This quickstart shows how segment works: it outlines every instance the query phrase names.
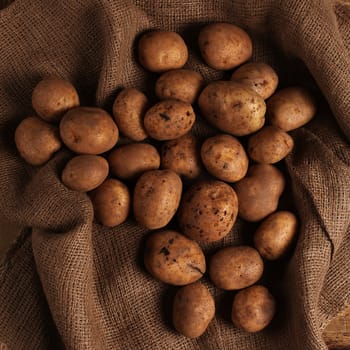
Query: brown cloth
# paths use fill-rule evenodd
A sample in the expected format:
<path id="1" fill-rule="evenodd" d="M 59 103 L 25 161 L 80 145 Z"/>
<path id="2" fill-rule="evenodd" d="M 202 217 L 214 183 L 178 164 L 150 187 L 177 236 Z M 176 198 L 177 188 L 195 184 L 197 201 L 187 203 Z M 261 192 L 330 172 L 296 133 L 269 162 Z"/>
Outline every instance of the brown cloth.
<path id="1" fill-rule="evenodd" d="M 13 350 L 48 349 L 184 349 L 269 349 L 327 349 L 321 337 L 325 324 L 350 303 L 350 148 L 350 10 L 345 3 L 335 3 L 330 0 L 190 0 L 186 1 L 168 0 L 131 1 L 127 0 L 15 0 L 0 12 L 0 212 L 10 220 L 22 224 L 25 229 L 0 266 L 0 348 Z M 145 72 L 135 60 L 135 41 L 142 32 L 151 29 L 178 30 L 192 48 L 187 66 L 201 72 L 207 80 L 226 76 L 205 66 L 199 56 L 196 41 L 199 30 L 205 23 L 223 21 L 234 23 L 246 29 L 254 40 L 254 59 L 271 63 L 280 74 L 282 86 L 300 83 L 322 93 L 317 117 L 307 126 L 291 133 L 295 141 L 295 149 L 286 161 L 294 200 L 301 223 L 299 236 L 294 253 L 289 260 L 267 265 L 267 271 L 280 270 L 274 278 L 269 279 L 269 271 L 263 281 L 277 298 L 278 310 L 275 320 L 267 329 L 256 334 L 245 334 L 230 323 L 229 316 L 233 293 L 223 293 L 207 282 L 217 302 L 217 315 L 204 335 L 193 341 L 173 331 L 169 315 L 174 289 L 152 279 L 142 265 L 142 244 L 146 231 L 131 220 L 116 229 L 108 229 L 94 223 L 91 203 L 86 195 L 68 190 L 60 181 L 60 172 L 70 154 L 62 150 L 42 168 L 28 166 L 19 156 L 13 141 L 14 129 L 21 120 L 32 112 L 30 104 L 32 88 L 43 77 L 54 74 L 72 81 L 76 85 L 84 105 L 99 105 L 109 110 L 119 88 L 130 86 L 141 88 L 151 96 L 156 75 Z M 244 225 L 238 224 L 232 233 L 215 247 L 240 242 Z"/>

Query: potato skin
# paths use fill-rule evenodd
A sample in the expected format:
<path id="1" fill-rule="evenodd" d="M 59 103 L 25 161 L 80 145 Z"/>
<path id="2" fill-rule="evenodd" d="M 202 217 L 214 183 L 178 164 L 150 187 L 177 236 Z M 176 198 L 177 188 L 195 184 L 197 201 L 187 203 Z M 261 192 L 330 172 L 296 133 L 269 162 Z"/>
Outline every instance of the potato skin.
<path id="1" fill-rule="evenodd" d="M 181 288 L 176 293 L 173 305 L 173 315 L 172 313 L 173 324 L 176 330 L 183 335 L 189 338 L 196 338 L 202 335 L 215 315 L 215 302 L 210 292 L 202 283 L 197 282 Z"/>
<path id="2" fill-rule="evenodd" d="M 95 107 L 78 107 L 68 111 L 63 117 L 60 123 L 60 135 L 62 140 L 67 147 L 74 152 L 80 154 L 100 154 L 105 152 L 114 147 L 118 140 L 119 133 L 118 129 L 111 116 L 105 110 Z"/>
<path id="3" fill-rule="evenodd" d="M 147 111 L 144 120 L 144 125 L 149 135 L 156 140 L 164 141 L 178 138 L 189 132 L 195 121 L 195 115 L 192 106 L 188 103 L 177 100 L 164 100 L 157 103 Z"/>
<path id="4" fill-rule="evenodd" d="M 232 322 L 239 328 L 251 333 L 260 331 L 266 327 L 272 320 L 274 316 L 276 307 L 275 299 L 270 293 L 267 288 L 261 285 L 255 285 L 238 292 L 235 296 L 232 307 L 232 315 L 231 313 Z"/>
<path id="5" fill-rule="evenodd" d="M 32 105 L 36 113 L 43 119 L 49 122 L 58 122 L 64 114 L 70 109 L 79 106 L 80 103 L 78 93 L 72 84 L 66 80 L 55 77 L 48 78 L 45 78 L 38 83 L 33 90 L 32 95 Z"/>
<path id="6" fill-rule="evenodd" d="M 229 247 L 225 247 L 221 249 L 211 258 L 209 266 L 209 274 L 212 281 L 216 287 L 225 290 L 236 290 L 245 288 L 257 282 L 261 277 L 263 273 L 264 267 L 263 261 L 257 250 L 249 246 L 233 246 Z"/>
<path id="7" fill-rule="evenodd" d="M 298 222 L 296 217 L 292 212 L 284 211 L 278 211 L 268 216 L 259 226 L 254 235 L 254 245 L 261 255 L 268 260 L 275 260 L 283 257 L 290 247 L 297 233 Z"/>
<path id="8" fill-rule="evenodd" d="M 138 45 L 138 55 L 139 61 L 144 68 L 153 72 L 162 72 L 174 69 L 182 68 L 185 64 L 188 58 L 188 50 L 184 41 L 180 35 L 174 32 L 166 31 L 153 31 L 144 34 L 140 39 Z"/>
<path id="9" fill-rule="evenodd" d="M 148 107 L 148 100 L 145 94 L 138 90 L 134 88 L 124 88 L 118 95 L 115 100 L 113 104 L 113 115 L 120 132 L 129 138 L 134 141 L 142 141 L 148 137 L 147 133 L 144 127 L 143 122 L 144 115 Z"/>
<path id="10" fill-rule="evenodd" d="M 172 285 L 176 285 L 180 286 L 192 283 L 200 279 L 205 272 L 206 266 L 205 257 L 199 245 L 194 241 L 187 238 L 178 232 L 170 230 L 153 232 L 147 240 L 145 246 L 144 259 L 144 263 L 147 270 L 152 276 L 161 281 Z"/>
<path id="11" fill-rule="evenodd" d="M 184 193 L 178 212 L 178 222 L 183 233 L 187 236 L 201 242 L 211 242 L 219 240 L 225 237 L 231 230 L 237 218 L 238 207 L 238 203 L 236 194 L 232 187 L 221 181 L 202 181 L 194 184 Z"/>
<path id="12" fill-rule="evenodd" d="M 294 142 L 291 136 L 282 130 L 274 126 L 265 126 L 255 134 L 250 137 L 248 143 L 248 153 L 251 159 L 259 163 L 269 164 L 273 164 L 278 162 L 284 158 L 290 153 L 294 146 Z"/>
<path id="13" fill-rule="evenodd" d="M 229 182 L 235 182 L 243 178 L 247 172 L 249 161 L 245 151 L 239 140 L 230 135 L 224 134 L 211 137 L 205 140 L 201 148 L 201 158 L 205 167 L 210 174 L 221 180 Z"/>
<path id="14" fill-rule="evenodd" d="M 92 155 L 80 155 L 75 157 L 74 157 L 68 162 L 63 170 L 62 175 L 62 182 L 69 188 L 73 190 L 81 192 L 85 192 L 90 191 L 101 185 L 103 181 L 107 178 L 109 170 L 108 162 L 104 158 L 100 156 Z"/>
<path id="15" fill-rule="evenodd" d="M 278 90 L 267 102 L 267 117 L 270 124 L 274 125 L 287 132 L 298 128 L 309 122 L 315 115 L 317 108 L 316 102 L 315 100 L 308 90 L 303 87 L 297 86 L 296 86 Z"/>
<path id="16" fill-rule="evenodd" d="M 263 98 L 250 89 L 243 85 L 235 82 L 227 81 L 217 81 L 209 84 L 204 88 L 199 97 L 198 102 L 201 112 L 208 122 L 220 130 L 236 136 L 242 136 L 250 134 L 257 131 L 264 126 L 266 106 Z"/>
<path id="17" fill-rule="evenodd" d="M 220 70 L 229 70 L 247 61 L 252 56 L 252 42 L 248 34 L 242 29 L 230 23 L 213 23 L 206 26 L 199 32 L 198 43 L 201 54 L 205 62 L 212 68 Z"/>
<path id="18" fill-rule="evenodd" d="M 121 179 L 128 180 L 136 178 L 146 171 L 158 169 L 160 165 L 160 155 L 155 147 L 146 143 L 133 143 L 125 145 L 116 148 L 111 151 L 108 157 L 111 173 L 115 176 Z"/>
<path id="19" fill-rule="evenodd" d="M 57 127 L 48 123 L 37 117 L 31 116 L 23 119 L 17 127 L 15 133 L 15 144 L 22 158 L 28 163 L 34 165 L 42 165 L 48 161 L 53 155 L 56 152 L 61 148 L 62 144 L 59 135 Z"/>
<path id="20" fill-rule="evenodd" d="M 150 229 L 156 229 L 161 228 L 167 225 L 175 214 L 180 203 L 182 188 L 182 182 L 179 176 L 174 172 L 170 170 L 152 170 L 144 173 L 138 180 L 135 186 L 134 193 L 133 206 L 134 216 L 137 222 Z"/>

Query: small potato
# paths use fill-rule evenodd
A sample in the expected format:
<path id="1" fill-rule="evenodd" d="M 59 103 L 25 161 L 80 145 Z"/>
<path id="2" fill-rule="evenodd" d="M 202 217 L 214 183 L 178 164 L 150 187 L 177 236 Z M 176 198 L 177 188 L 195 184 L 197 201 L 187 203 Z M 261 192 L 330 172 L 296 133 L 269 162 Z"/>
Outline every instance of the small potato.
<path id="1" fill-rule="evenodd" d="M 211 242 L 219 240 L 225 237 L 231 230 L 237 218 L 238 207 L 238 203 L 236 194 L 232 187 L 221 181 L 202 181 L 195 184 L 188 189 L 183 196 L 178 213 L 178 222 L 183 233 L 189 237 L 198 241 L 205 242 Z"/>
<path id="2" fill-rule="evenodd" d="M 60 135 L 65 145 L 74 152 L 80 154 L 100 154 L 105 152 L 114 147 L 118 140 L 119 133 L 118 129 L 111 116 L 105 110 L 95 107 L 78 107 L 68 111 L 63 117 L 60 123 Z"/>
<path id="3" fill-rule="evenodd" d="M 210 174 L 221 180 L 229 182 L 235 182 L 243 178 L 247 172 L 249 161 L 245 151 L 240 142 L 233 136 L 223 134 L 221 135 L 217 135 L 207 139 L 203 144 L 201 148 L 201 157 L 204 165 Z"/>
<path id="4" fill-rule="evenodd" d="M 179 70 L 174 70 L 163 73 L 157 81 L 155 87 L 155 91 L 158 98 L 162 100 L 167 99 L 176 99 L 192 104 L 194 103 L 204 85 L 204 80 L 202 76 L 198 73 L 194 71 L 186 69 L 177 69 Z"/>
<path id="5" fill-rule="evenodd" d="M 267 102 L 267 117 L 270 124 L 274 125 L 287 132 L 301 127 L 309 122 L 314 117 L 317 108 L 316 101 L 307 89 L 298 86 L 278 90 Z"/>
<path id="6" fill-rule="evenodd" d="M 296 217 L 293 213 L 286 211 L 278 211 L 267 217 L 260 225 L 254 235 L 254 244 L 256 248 L 263 257 L 268 260 L 275 260 L 283 257 L 290 247 L 296 235 L 298 223 Z"/>
<path id="7" fill-rule="evenodd" d="M 209 84 L 201 93 L 198 100 L 199 107 L 205 119 L 214 126 L 224 132 L 237 136 L 242 136 L 250 134 L 257 131 L 264 126 L 266 106 L 262 97 L 249 88 L 239 83 L 228 81 L 217 81 Z"/>
<path id="8" fill-rule="evenodd" d="M 108 157 L 111 173 L 117 177 L 123 179 L 128 180 L 136 178 L 146 171 L 158 169 L 160 165 L 160 156 L 156 148 L 150 144 L 142 143 L 133 143 L 118 147 L 111 151 Z"/>
<path id="9" fill-rule="evenodd" d="M 63 170 L 62 175 L 62 182 L 69 188 L 73 190 L 81 192 L 85 192 L 90 191 L 101 185 L 103 181 L 107 178 L 109 170 L 108 162 L 104 158 L 100 156 L 92 155 L 81 155 L 73 158 L 68 162 Z"/>
<path id="10" fill-rule="evenodd" d="M 176 139 L 188 133 L 192 127 L 195 121 L 195 114 L 191 105 L 185 102 L 177 100 L 164 100 L 157 103 L 147 111 L 144 120 L 144 125 L 149 135 L 154 139 L 162 141 Z"/>
<path id="11" fill-rule="evenodd" d="M 259 163 L 270 164 L 277 163 L 288 155 L 291 151 L 294 145 L 294 142 L 291 136 L 282 130 L 274 126 L 265 126 L 255 134 L 250 137 L 248 143 L 248 153 L 251 159 Z"/>
<path id="12" fill-rule="evenodd" d="M 56 152 L 61 148 L 62 144 L 60 140 L 57 127 L 48 123 L 37 117 L 34 116 L 23 119 L 16 129 L 15 134 L 15 144 L 22 158 L 28 163 L 34 165 L 42 165 L 48 161 L 53 155 Z"/>
<path id="13" fill-rule="evenodd" d="M 176 231 L 167 230 L 153 233 L 147 240 L 145 245 L 144 260 L 145 266 L 148 272 L 154 277 L 163 282 L 173 285 L 186 285 L 194 282 L 200 279 L 206 271 L 206 266 L 205 257 L 199 245 L 194 241 L 187 238 Z"/>
<path id="14" fill-rule="evenodd" d="M 212 68 L 220 70 L 228 70 L 240 65 L 249 59 L 252 55 L 252 42 L 248 34 L 242 29 L 230 23 L 214 23 L 206 26 L 201 30 L 198 39 L 198 43 L 201 54 L 205 62 Z"/>
<path id="15" fill-rule="evenodd" d="M 133 203 L 134 215 L 137 222 L 150 229 L 156 229 L 161 228 L 167 225 L 175 214 L 180 203 L 182 188 L 182 183 L 180 177 L 174 172 L 170 170 L 152 170 L 144 173 L 138 180 L 135 186 Z"/>
<path id="16" fill-rule="evenodd" d="M 262 220 L 277 209 L 279 199 L 285 187 L 285 180 L 283 175 L 277 168 L 272 165 L 264 164 L 258 164 L 250 167 L 246 176 L 246 177 L 234 184 L 234 187 L 238 197 L 239 207 L 239 215 L 243 220 L 254 222 Z"/>
<path id="17" fill-rule="evenodd" d="M 195 137 L 189 134 L 187 134 L 177 139 L 168 141 L 163 144 L 161 148 L 161 167 L 164 169 L 170 169 L 174 171 L 179 175 L 189 179 L 194 179 L 198 177 L 201 173 L 201 165 L 199 153 L 199 148 L 197 140 Z"/>
<path id="18" fill-rule="evenodd" d="M 143 34 L 138 44 L 138 55 L 139 61 L 143 67 L 152 72 L 162 72 L 174 69 L 182 68 L 185 64 L 188 58 L 188 50 L 184 41 L 180 35 L 174 32 L 166 31 L 154 31 Z"/>
<path id="19" fill-rule="evenodd" d="M 212 281 L 216 287 L 225 290 L 236 290 L 245 288 L 257 282 L 261 277 L 263 273 L 264 267 L 263 261 L 256 249 L 248 246 L 233 246 L 220 249 L 211 259 L 209 267 L 209 274 Z"/>
<path id="20" fill-rule="evenodd" d="M 274 93 L 277 88 L 279 79 L 276 73 L 271 66 L 261 62 L 253 62 L 251 63 L 247 63 L 238 68 L 231 76 L 231 80 L 241 84 L 245 85 L 253 90 L 258 94 L 264 99 L 268 98 Z"/>
<path id="21" fill-rule="evenodd" d="M 236 294 L 233 301 L 231 318 L 234 325 L 243 330 L 251 333 L 260 331 L 266 327 L 272 320 L 275 313 L 275 300 L 266 287 L 259 285 L 255 285 L 240 291 Z"/>
<path id="22" fill-rule="evenodd" d="M 70 109 L 79 106 L 79 97 L 77 91 L 71 83 L 65 80 L 54 77 L 46 78 L 40 81 L 35 87 L 32 93 L 32 105 L 37 114 L 43 119 L 49 122 L 58 122 L 64 114 Z"/>
<path id="23" fill-rule="evenodd" d="M 114 102 L 113 107 L 113 115 L 119 129 L 121 133 L 122 133 L 129 138 L 134 141 L 142 141 L 148 137 L 147 133 L 144 127 L 143 122 L 144 115 L 148 107 L 148 100 L 146 96 L 140 91 L 136 89 L 132 88 L 124 88 L 118 95 Z"/>
<path id="24" fill-rule="evenodd" d="M 215 315 L 215 303 L 211 294 L 203 284 L 197 282 L 181 288 L 176 294 L 173 305 L 173 313 L 172 317 L 174 326 L 177 331 L 188 338 L 196 338 L 202 335 Z"/>

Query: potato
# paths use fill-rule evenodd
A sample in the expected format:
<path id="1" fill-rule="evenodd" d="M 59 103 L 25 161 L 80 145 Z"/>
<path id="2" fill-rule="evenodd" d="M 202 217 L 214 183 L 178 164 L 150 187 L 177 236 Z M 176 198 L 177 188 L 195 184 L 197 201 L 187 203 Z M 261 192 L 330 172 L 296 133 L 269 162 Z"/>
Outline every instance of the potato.
<path id="1" fill-rule="evenodd" d="M 233 301 L 231 318 L 233 323 L 239 328 L 251 333 L 260 331 L 266 327 L 270 323 L 274 316 L 275 312 L 275 300 L 266 287 L 259 285 L 255 285 L 240 291 L 236 294 Z"/>
<path id="2" fill-rule="evenodd" d="M 31 116 L 23 119 L 17 127 L 15 133 L 15 144 L 22 158 L 28 163 L 34 165 L 42 165 L 48 161 L 53 155 L 56 152 L 61 148 L 62 144 L 60 140 L 57 127 L 48 123 L 37 117 Z"/>
<path id="3" fill-rule="evenodd" d="M 189 237 L 198 241 L 205 242 L 211 242 L 219 240 L 226 236 L 232 228 L 237 218 L 238 204 L 236 193 L 229 185 L 221 181 L 203 181 L 196 183 L 189 188 L 183 196 L 180 207 L 178 211 L 178 222 L 183 233 Z"/>
<path id="4" fill-rule="evenodd" d="M 285 180 L 283 175 L 277 168 L 272 165 L 264 164 L 259 164 L 249 167 L 246 177 L 234 184 L 235 191 L 238 197 L 239 207 L 239 216 L 243 219 L 247 221 L 255 222 L 263 219 L 277 209 L 279 199 L 285 187 Z"/>
<path id="5" fill-rule="evenodd" d="M 204 80 L 202 76 L 198 73 L 194 71 L 186 69 L 179 69 L 177 70 L 173 70 L 163 73 L 157 81 L 155 87 L 155 91 L 158 98 L 162 100 L 167 99 L 176 99 L 192 104 L 194 103 L 204 85 Z"/>
<path id="6" fill-rule="evenodd" d="M 306 124 L 314 117 L 317 108 L 316 101 L 307 89 L 299 86 L 294 86 L 277 91 L 267 102 L 267 116 L 269 123 L 276 126 L 285 131 L 290 131 L 300 127 Z"/>
<path id="7" fill-rule="evenodd" d="M 259 226 L 254 235 L 254 244 L 256 248 L 263 257 L 268 260 L 275 260 L 283 257 L 290 247 L 297 233 L 297 228 L 298 224 L 296 216 L 292 212 L 286 211 L 278 211 L 268 216 Z"/>
<path id="8" fill-rule="evenodd" d="M 152 170 L 144 173 L 138 180 L 135 186 L 133 204 L 134 216 L 137 222 L 150 229 L 157 229 L 166 226 L 170 221 L 176 212 L 180 202 L 182 190 L 182 183 L 180 177 L 174 172 L 170 170 Z"/>
<path id="9" fill-rule="evenodd" d="M 245 85 L 253 90 L 258 94 L 264 99 L 268 98 L 274 93 L 277 88 L 279 80 L 278 76 L 271 66 L 267 64 L 260 62 L 250 62 L 252 63 L 247 63 L 238 68 L 231 76 L 231 80 L 241 84 Z"/>
<path id="10" fill-rule="evenodd" d="M 242 29 L 230 23 L 213 23 L 206 26 L 199 32 L 198 43 L 201 54 L 205 62 L 212 68 L 220 70 L 228 70 L 240 65 L 249 59 L 252 55 L 252 42 L 248 34 Z"/>
<path id="11" fill-rule="evenodd" d="M 266 106 L 263 98 L 247 87 L 241 84 L 229 81 L 217 81 L 209 84 L 204 89 L 199 96 L 198 103 L 201 111 L 206 120 L 214 126 L 224 132 L 237 136 L 242 136 L 250 134 L 257 131 L 264 126 Z"/>
<path id="12" fill-rule="evenodd" d="M 215 303 L 211 294 L 203 284 L 198 282 L 182 287 L 176 293 L 173 305 L 173 312 L 172 314 L 173 324 L 176 330 L 183 335 L 190 338 L 196 338 L 202 335 L 215 315 Z"/>
<path id="13" fill-rule="evenodd" d="M 109 170 L 108 162 L 104 158 L 100 156 L 92 155 L 80 155 L 75 157 L 74 157 L 68 162 L 63 170 L 62 175 L 62 182 L 69 188 L 73 190 L 81 192 L 85 192 L 90 191 L 101 185 L 103 181 L 107 178 Z"/>
<path id="14" fill-rule="evenodd" d="M 170 230 L 153 232 L 147 240 L 145 246 L 144 259 L 144 263 L 147 270 L 152 276 L 161 281 L 173 285 L 184 285 L 192 283 L 200 279 L 206 271 L 206 266 L 205 257 L 199 245 L 194 241 L 187 238 L 178 232 Z"/>
<path id="15" fill-rule="evenodd" d="M 111 173 L 117 177 L 123 179 L 128 180 L 136 178 L 146 171 L 158 169 L 160 165 L 160 156 L 156 148 L 150 144 L 142 143 L 132 143 L 118 147 L 112 150 L 108 157 Z"/>
<path id="16" fill-rule="evenodd" d="M 119 225 L 125 221 L 129 215 L 131 199 L 127 186 L 117 179 L 110 178 L 105 181 L 96 189 L 89 193 L 93 206 L 96 220 L 105 226 L 112 227 Z"/>
<path id="17" fill-rule="evenodd" d="M 142 141 L 148 137 L 147 133 L 144 127 L 143 122 L 144 115 L 148 107 L 148 100 L 146 96 L 140 91 L 136 89 L 132 88 L 124 88 L 118 95 L 113 104 L 113 115 L 119 129 L 121 133 L 122 133 L 129 138 L 134 141 Z"/>
<path id="18" fill-rule="evenodd" d="M 245 288 L 257 282 L 261 277 L 263 273 L 264 267 L 263 261 L 257 250 L 249 246 L 229 246 L 221 249 L 211 257 L 209 268 L 209 272 L 210 278 L 216 287 L 225 290 L 236 290 Z"/>
<path id="19" fill-rule="evenodd" d="M 212 175 L 221 180 L 229 182 L 235 182 L 243 178 L 247 172 L 249 161 L 245 151 L 242 145 L 235 137 L 225 134 L 220 134 L 206 139 L 201 148 L 201 159 L 208 172 Z"/>
<path id="20" fill-rule="evenodd" d="M 154 139 L 162 141 L 176 139 L 188 133 L 195 121 L 195 115 L 192 106 L 188 103 L 177 100 L 164 100 L 157 103 L 147 111 L 144 120 L 144 125 L 149 135 Z"/>
<path id="21" fill-rule="evenodd" d="M 174 32 L 166 31 L 154 31 L 143 34 L 138 44 L 138 55 L 139 61 L 143 67 L 152 72 L 162 72 L 174 69 L 182 68 L 185 64 L 188 58 L 188 50 L 184 41 L 180 35 Z"/>
<path id="22" fill-rule="evenodd" d="M 199 151 L 199 146 L 196 138 L 193 135 L 187 134 L 177 139 L 168 141 L 163 144 L 161 148 L 161 167 L 164 169 L 170 169 L 174 171 L 179 175 L 185 178 L 190 179 L 194 179 L 198 177 L 201 173 L 201 165 Z"/>
<path id="23" fill-rule="evenodd" d="M 118 140 L 119 133 L 118 129 L 111 116 L 105 110 L 95 107 L 78 107 L 68 111 L 63 117 L 60 123 L 60 135 L 65 145 L 74 152 L 80 154 L 100 154 L 105 152 L 114 147 Z"/>
<path id="24" fill-rule="evenodd" d="M 250 137 L 248 143 L 248 153 L 251 159 L 259 163 L 270 164 L 277 163 L 288 155 L 291 151 L 294 145 L 294 142 L 291 136 L 282 130 L 274 126 L 265 126 L 255 134 Z"/>
<path id="25" fill-rule="evenodd" d="M 32 93 L 32 105 L 36 113 L 43 119 L 49 122 L 58 122 L 64 114 L 70 109 L 79 106 L 79 97 L 77 91 L 71 83 L 57 77 L 50 77 L 42 80 L 36 85 Z"/>

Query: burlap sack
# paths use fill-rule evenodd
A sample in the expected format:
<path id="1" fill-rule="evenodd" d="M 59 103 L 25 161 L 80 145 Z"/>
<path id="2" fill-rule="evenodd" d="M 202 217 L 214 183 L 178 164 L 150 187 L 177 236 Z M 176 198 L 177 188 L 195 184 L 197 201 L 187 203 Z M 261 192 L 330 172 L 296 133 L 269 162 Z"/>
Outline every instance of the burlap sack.
<path id="1" fill-rule="evenodd" d="M 350 10 L 346 5 L 328 0 L 267 0 L 217 1 L 195 0 L 187 1 L 165 0 L 136 1 L 126 0 L 16 0 L 0 12 L 0 210 L 9 220 L 22 224 L 24 228 L 17 242 L 8 253 L 0 268 L 0 348 L 14 350 L 27 349 L 197 349 L 326 349 L 321 334 L 328 321 L 350 302 L 350 240 L 349 229 L 350 207 L 350 155 L 348 142 L 350 137 Z M 203 336 L 196 340 L 185 339 L 174 331 L 169 320 L 170 304 L 174 290 L 154 280 L 145 272 L 140 258 L 145 230 L 131 221 L 115 229 L 107 229 L 94 223 L 91 204 L 87 196 L 70 191 L 61 184 L 59 174 L 70 154 L 66 151 L 60 152 L 41 169 L 26 165 L 16 151 L 13 140 L 14 129 L 21 119 L 31 113 L 30 100 L 32 87 L 44 76 L 55 74 L 72 81 L 77 87 L 85 105 L 99 105 L 109 110 L 119 88 L 129 86 L 139 87 L 151 95 L 155 76 L 144 72 L 135 61 L 134 42 L 140 33 L 151 28 L 168 29 L 180 32 L 193 47 L 187 67 L 200 71 L 208 80 L 222 76 L 202 64 L 195 46 L 199 28 L 206 22 L 227 21 L 243 26 L 254 38 L 254 59 L 271 63 L 281 75 L 281 86 L 300 82 L 314 88 L 316 83 L 323 95 L 317 116 L 308 126 L 291 133 L 297 146 L 286 161 L 294 200 L 301 222 L 300 233 L 294 254 L 290 260 L 267 266 L 267 275 L 264 280 L 278 300 L 278 312 L 274 321 L 265 331 L 252 335 L 240 331 L 229 322 L 229 311 L 233 294 L 220 292 L 208 283 L 217 303 L 217 316 Z M 245 239 L 238 225 L 234 232 L 216 246 L 231 244 Z"/>

